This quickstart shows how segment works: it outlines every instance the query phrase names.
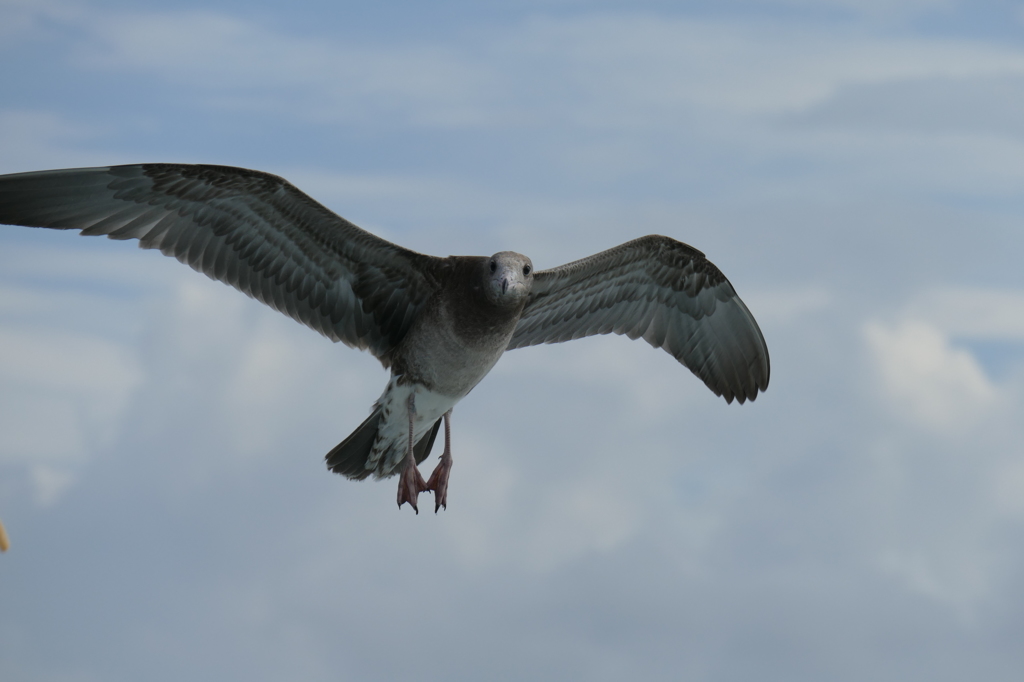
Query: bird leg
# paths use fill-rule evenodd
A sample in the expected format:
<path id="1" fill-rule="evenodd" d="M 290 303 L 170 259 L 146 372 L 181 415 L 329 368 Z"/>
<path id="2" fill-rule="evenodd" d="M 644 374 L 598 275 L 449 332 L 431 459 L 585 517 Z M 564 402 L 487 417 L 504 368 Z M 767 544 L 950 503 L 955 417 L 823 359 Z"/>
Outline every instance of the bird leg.
<path id="1" fill-rule="evenodd" d="M 417 498 L 419 493 L 429 489 L 417 467 L 414 454 L 414 428 L 415 406 L 414 393 L 410 393 L 407 403 L 407 408 L 409 423 L 409 437 L 407 453 L 403 461 L 398 488 L 397 500 L 399 508 L 407 501 L 418 514 Z"/>
<path id="2" fill-rule="evenodd" d="M 446 508 L 448 480 L 453 460 L 451 454 L 450 419 L 451 409 L 444 414 L 445 434 L 445 449 L 437 465 L 426 484 L 426 489 L 434 491 L 435 495 L 435 514 L 442 507 Z"/>

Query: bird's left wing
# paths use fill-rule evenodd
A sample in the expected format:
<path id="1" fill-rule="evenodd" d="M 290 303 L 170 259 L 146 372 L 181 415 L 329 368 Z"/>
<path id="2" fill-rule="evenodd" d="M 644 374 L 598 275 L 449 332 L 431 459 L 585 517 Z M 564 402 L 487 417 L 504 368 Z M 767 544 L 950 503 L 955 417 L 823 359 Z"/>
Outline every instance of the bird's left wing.
<path id="1" fill-rule="evenodd" d="M 656 348 L 663 348 L 703 380 L 712 391 L 729 402 L 751 400 L 768 387 L 770 370 L 768 350 L 757 323 L 724 275 L 699 250 L 667 237 L 650 235 L 560 267 L 535 273 L 532 290 L 508 349 L 614 332 L 635 339 L 641 337 Z"/>
<path id="2" fill-rule="evenodd" d="M 207 165 L 147 164 L 34 172 L 0 176 L 0 223 L 63 229 L 80 229 L 84 235 L 105 235 L 114 239 L 138 239 L 141 247 L 158 249 L 212 278 L 231 285 L 330 338 L 371 352 L 388 367 L 392 351 L 404 336 L 419 309 L 438 288 L 436 277 L 441 260 L 397 246 L 361 229 L 321 205 L 278 176 L 247 169 Z"/>

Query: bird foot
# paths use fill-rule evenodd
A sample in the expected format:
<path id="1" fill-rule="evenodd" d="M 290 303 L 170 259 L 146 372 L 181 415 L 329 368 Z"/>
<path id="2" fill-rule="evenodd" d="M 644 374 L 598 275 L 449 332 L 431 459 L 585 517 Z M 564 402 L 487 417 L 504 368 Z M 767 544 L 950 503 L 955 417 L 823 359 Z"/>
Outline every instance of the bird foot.
<path id="1" fill-rule="evenodd" d="M 419 493 L 429 490 L 427 483 L 424 480 L 417 467 L 413 458 L 407 457 L 403 466 L 400 476 L 398 488 L 397 501 L 399 508 L 408 501 L 418 516 L 418 510 L 417 499 Z"/>
<path id="2" fill-rule="evenodd" d="M 452 466 L 452 457 L 447 453 L 440 458 L 438 465 L 437 465 L 426 484 L 426 489 L 434 491 L 435 497 L 435 513 L 437 513 L 442 506 L 446 509 L 448 483 L 450 473 Z"/>

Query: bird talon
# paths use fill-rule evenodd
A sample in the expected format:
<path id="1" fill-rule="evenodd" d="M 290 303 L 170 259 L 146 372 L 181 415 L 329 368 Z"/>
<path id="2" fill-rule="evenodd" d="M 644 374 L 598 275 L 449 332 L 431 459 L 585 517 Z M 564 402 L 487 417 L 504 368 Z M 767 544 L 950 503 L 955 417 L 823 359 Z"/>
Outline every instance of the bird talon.
<path id="1" fill-rule="evenodd" d="M 427 484 L 424 480 L 415 464 L 410 465 L 407 463 L 403 468 L 400 478 L 397 498 L 399 509 L 404 503 L 408 502 L 418 515 L 418 493 L 428 490 Z"/>
<path id="2" fill-rule="evenodd" d="M 452 465 L 452 458 L 448 455 L 444 455 L 440 460 L 426 484 L 426 488 L 434 492 L 435 496 L 435 515 L 443 506 L 446 510 L 448 481 Z"/>

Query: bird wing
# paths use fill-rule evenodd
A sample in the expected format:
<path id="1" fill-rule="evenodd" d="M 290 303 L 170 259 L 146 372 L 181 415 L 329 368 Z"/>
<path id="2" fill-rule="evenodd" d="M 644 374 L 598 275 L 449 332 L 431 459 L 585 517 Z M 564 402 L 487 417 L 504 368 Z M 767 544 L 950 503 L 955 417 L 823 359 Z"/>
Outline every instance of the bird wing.
<path id="1" fill-rule="evenodd" d="M 246 169 L 205 165 L 148 164 L 21 173 L 0 177 L 0 223 L 61 229 L 79 229 L 83 235 L 106 235 L 113 239 L 138 239 L 141 248 L 155 248 L 205 274 L 230 285 L 336 341 L 371 352 L 388 367 L 391 354 L 430 295 L 436 291 L 440 259 L 413 252 L 372 235 L 335 214 L 278 176 Z"/>
<path id="2" fill-rule="evenodd" d="M 663 348 L 696 375 L 717 395 L 725 397 L 726 402 L 752 400 L 768 386 L 770 369 L 768 349 L 757 323 L 724 275 L 700 251 L 670 238 L 653 235 L 637 239 L 611 249 L 556 268 L 535 273 L 531 292 L 508 349 L 544 343 L 555 343 L 597 334 L 615 333 L 643 339 L 656 348 Z"/>

